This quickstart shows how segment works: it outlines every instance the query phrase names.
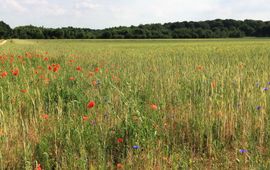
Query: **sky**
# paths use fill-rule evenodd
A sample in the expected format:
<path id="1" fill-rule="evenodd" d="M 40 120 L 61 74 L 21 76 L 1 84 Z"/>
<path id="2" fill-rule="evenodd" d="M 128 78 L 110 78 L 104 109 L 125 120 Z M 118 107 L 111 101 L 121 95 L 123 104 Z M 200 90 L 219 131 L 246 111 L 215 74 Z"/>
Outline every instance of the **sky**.
<path id="1" fill-rule="evenodd" d="M 269 21 L 270 19 L 270 0 L 0 0 L 0 19 L 8 24 L 13 28 L 17 26 L 30 25 L 49 27 L 53 28 L 70 26 L 96 29 L 100 29 L 118 26 L 126 26 L 143 24 L 172 22 L 181 21 L 199 21 L 217 19 L 235 19 L 239 20 L 250 19 Z"/>

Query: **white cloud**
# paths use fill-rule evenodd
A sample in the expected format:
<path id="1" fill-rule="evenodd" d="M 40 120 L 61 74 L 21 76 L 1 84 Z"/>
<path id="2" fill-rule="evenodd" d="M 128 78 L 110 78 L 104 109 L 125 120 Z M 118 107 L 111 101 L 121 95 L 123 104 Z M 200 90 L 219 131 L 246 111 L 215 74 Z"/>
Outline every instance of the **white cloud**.
<path id="1" fill-rule="evenodd" d="M 38 25 L 42 25 L 50 27 L 72 26 L 81 27 L 102 28 L 123 25 L 123 26 L 136 25 L 148 23 L 160 23 L 179 21 L 192 20 L 196 21 L 201 20 L 209 20 L 218 18 L 245 19 L 255 19 L 270 20 L 270 5 L 269 0 L 186 0 L 104 0 L 22 0 L 0 0 L 0 18 L 13 25 L 11 26 L 29 24 Z M 24 16 L 22 17 L 22 12 Z"/>
<path id="2" fill-rule="evenodd" d="M 95 3 L 91 0 L 76 0 L 73 4 L 71 10 L 70 8 L 70 12 L 74 17 L 78 18 L 82 18 L 87 15 L 87 16 L 91 15 L 90 16 L 96 15 L 92 12 L 97 12 L 97 10 L 101 7 L 100 4 L 96 3 Z"/>
<path id="3" fill-rule="evenodd" d="M 95 9 L 100 6 L 98 5 L 100 4 L 94 3 L 90 0 L 81 0 L 77 2 L 76 2 L 74 6 L 75 6 L 75 9 Z"/>
<path id="4" fill-rule="evenodd" d="M 59 5 L 54 3 L 50 3 L 49 1 L 45 0 L 1 0 L 3 1 L 2 3 L 5 7 L 7 9 L 12 10 L 15 14 L 19 12 L 20 13 L 31 14 L 34 16 L 56 16 L 65 14 L 66 10 Z"/>
<path id="5" fill-rule="evenodd" d="M 30 5 L 47 5 L 50 3 L 46 0 L 21 0 L 22 5 L 23 4 Z"/>
<path id="6" fill-rule="evenodd" d="M 16 10 L 18 12 L 23 12 L 27 11 L 27 8 L 23 7 L 20 3 L 15 0 L 3 0 L 2 5 L 6 8 Z"/>

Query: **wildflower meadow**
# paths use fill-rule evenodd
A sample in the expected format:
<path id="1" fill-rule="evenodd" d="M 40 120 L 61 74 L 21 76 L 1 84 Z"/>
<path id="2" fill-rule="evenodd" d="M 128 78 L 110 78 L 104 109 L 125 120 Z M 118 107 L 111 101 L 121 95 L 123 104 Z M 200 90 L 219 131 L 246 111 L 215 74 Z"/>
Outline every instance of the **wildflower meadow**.
<path id="1" fill-rule="evenodd" d="M 31 170 L 68 169 L 157 169 L 270 169 L 270 54 L 270 39 L 210 39 L 208 40 L 20 40 L 10 40 L 0 46 L 0 169 L 27 169 Z"/>

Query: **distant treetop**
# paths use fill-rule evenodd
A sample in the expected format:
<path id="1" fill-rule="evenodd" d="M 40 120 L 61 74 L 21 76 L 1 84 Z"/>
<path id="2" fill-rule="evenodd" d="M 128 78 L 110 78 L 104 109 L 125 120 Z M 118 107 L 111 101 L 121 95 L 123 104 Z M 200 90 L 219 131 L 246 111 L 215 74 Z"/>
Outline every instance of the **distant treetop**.
<path id="1" fill-rule="evenodd" d="M 161 24 L 148 24 L 136 26 L 124 27 L 123 26 L 103 29 L 102 30 L 98 30 L 86 28 L 75 28 L 71 27 L 55 28 L 48 28 L 32 26 L 33 25 L 25 26 L 21 26 L 11 29 L 9 25 L 0 20 L 0 38 L 3 39 L 9 38 L 30 39 L 160 39 L 183 38 L 227 38 L 250 37 L 270 37 L 270 21 L 250 20 L 245 20 L 243 21 L 228 19 L 225 20 L 217 19 L 215 20 L 211 20 L 195 22 L 191 21 L 177 22 Z"/>

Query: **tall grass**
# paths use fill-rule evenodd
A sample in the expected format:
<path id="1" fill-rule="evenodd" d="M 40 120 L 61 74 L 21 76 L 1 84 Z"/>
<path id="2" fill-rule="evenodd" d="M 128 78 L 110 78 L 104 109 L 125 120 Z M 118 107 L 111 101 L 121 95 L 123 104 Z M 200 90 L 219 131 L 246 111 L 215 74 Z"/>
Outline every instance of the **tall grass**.
<path id="1" fill-rule="evenodd" d="M 270 40 L 239 40 L 157 41 L 90 41 L 80 40 L 31 41 L 13 40 L 0 47 L 1 62 L 0 67 L 1 74 L 6 71 L 8 75 L 0 79 L 0 169 L 33 169 L 39 164 L 44 169 L 112 169 L 116 168 L 133 169 L 221 169 L 270 168 L 270 121 L 269 123 L 270 103 L 270 76 L 269 72 L 270 64 Z M 60 68 L 57 72 L 47 69 L 51 64 L 59 64 Z M 87 108 L 88 101 L 95 101 L 96 105 L 92 108 Z M 19 69 L 19 75 L 15 76 L 10 70 Z M 151 109 L 150 104 L 157 104 L 158 110 Z M 75 70 L 79 65 L 83 70 Z M 247 152 L 243 152 L 239 150 L 244 148 Z M 119 137 L 124 142 L 118 142 Z M 134 145 L 140 147 L 134 150 Z"/>

